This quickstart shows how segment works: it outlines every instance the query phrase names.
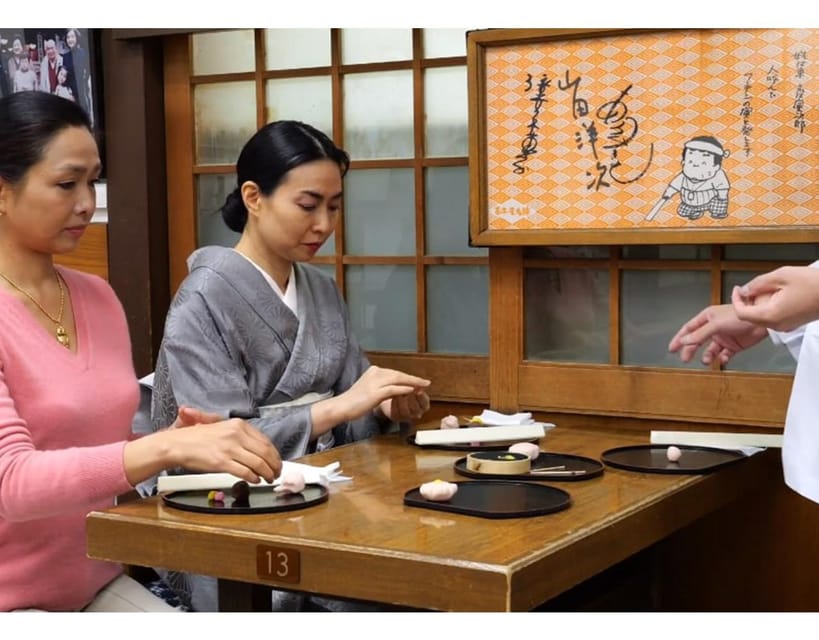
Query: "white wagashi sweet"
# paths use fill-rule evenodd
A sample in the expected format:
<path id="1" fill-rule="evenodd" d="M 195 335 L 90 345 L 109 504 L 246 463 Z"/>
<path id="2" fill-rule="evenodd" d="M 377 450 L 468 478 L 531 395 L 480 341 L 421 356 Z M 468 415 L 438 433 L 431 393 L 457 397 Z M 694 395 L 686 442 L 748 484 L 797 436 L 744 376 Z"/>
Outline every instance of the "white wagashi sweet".
<path id="1" fill-rule="evenodd" d="M 281 477 L 281 482 L 275 487 L 274 491 L 281 493 L 298 493 L 304 490 L 305 486 L 305 479 L 303 473 L 297 469 L 292 469 L 283 473 Z"/>
<path id="2" fill-rule="evenodd" d="M 441 429 L 455 429 L 459 428 L 460 424 L 458 418 L 453 415 L 447 415 L 441 419 L 440 426 Z"/>
<path id="3" fill-rule="evenodd" d="M 428 500 L 435 501 L 446 501 L 452 498 L 458 490 L 458 485 L 455 483 L 447 482 L 436 479 L 435 481 L 424 483 L 419 488 L 420 495 Z"/>
<path id="4" fill-rule="evenodd" d="M 540 454 L 540 450 L 537 444 L 529 442 L 521 442 L 511 445 L 508 449 L 508 451 L 514 453 L 520 453 L 528 456 L 532 460 L 537 459 Z"/>
<path id="5" fill-rule="evenodd" d="M 666 454 L 667 458 L 670 462 L 676 462 L 680 459 L 682 452 L 678 447 L 672 445 L 668 447 Z"/>

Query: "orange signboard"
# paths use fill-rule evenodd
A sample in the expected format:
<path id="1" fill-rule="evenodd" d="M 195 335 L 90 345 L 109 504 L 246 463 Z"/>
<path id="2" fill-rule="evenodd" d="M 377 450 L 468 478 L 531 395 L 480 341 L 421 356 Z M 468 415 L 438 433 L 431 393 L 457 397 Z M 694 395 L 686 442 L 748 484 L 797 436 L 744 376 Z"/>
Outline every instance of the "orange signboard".
<path id="1" fill-rule="evenodd" d="M 587 37 L 509 38 L 491 44 L 485 31 L 479 54 L 469 58 L 479 65 L 472 87 L 482 93 L 473 128 L 479 127 L 477 151 L 482 189 L 479 231 L 547 230 L 610 231 L 813 228 L 819 223 L 817 157 L 819 121 L 819 30 L 807 29 L 628 31 Z M 628 233 L 631 242 L 641 236 Z"/>

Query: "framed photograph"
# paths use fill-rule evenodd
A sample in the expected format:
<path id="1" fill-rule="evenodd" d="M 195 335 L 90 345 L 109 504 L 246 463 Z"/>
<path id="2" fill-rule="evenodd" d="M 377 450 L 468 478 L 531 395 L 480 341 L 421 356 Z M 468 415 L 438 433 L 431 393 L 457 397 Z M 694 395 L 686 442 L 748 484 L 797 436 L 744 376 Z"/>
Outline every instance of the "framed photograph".
<path id="1" fill-rule="evenodd" d="M 500 29 L 470 32 L 467 37 L 470 110 L 470 179 L 474 193 L 470 203 L 470 235 L 474 245 L 798 242 L 819 242 L 817 142 L 819 138 L 819 29 L 573 30 Z"/>
<path id="2" fill-rule="evenodd" d="M 100 116 L 102 110 L 99 104 L 99 82 L 97 76 L 95 33 L 92 29 L 58 28 L 27 28 L 14 29 L 0 28 L 0 62 L 2 66 L 0 73 L 0 95 L 22 91 L 41 91 L 55 94 L 78 103 L 88 114 L 95 132 L 101 131 Z"/>

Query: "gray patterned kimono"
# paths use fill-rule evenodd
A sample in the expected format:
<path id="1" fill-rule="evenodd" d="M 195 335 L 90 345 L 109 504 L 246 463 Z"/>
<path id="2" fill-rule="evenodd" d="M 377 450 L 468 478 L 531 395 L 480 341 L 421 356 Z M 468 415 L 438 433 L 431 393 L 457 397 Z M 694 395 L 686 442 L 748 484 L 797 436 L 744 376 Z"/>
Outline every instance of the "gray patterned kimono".
<path id="1" fill-rule="evenodd" d="M 190 272 L 175 297 L 168 314 L 154 380 L 151 416 L 154 431 L 174 422 L 179 404 L 187 405 L 228 417 L 242 417 L 269 437 L 285 460 L 307 454 L 311 444 L 311 422 L 310 405 L 270 407 L 296 400 L 309 393 L 338 395 L 350 388 L 370 364 L 350 330 L 347 308 L 333 280 L 314 267 L 299 263 L 294 265 L 298 296 L 298 318 L 278 296 L 255 267 L 233 249 L 209 246 L 195 251 L 188 260 Z M 216 583 L 211 577 L 174 575 L 165 577 L 196 610 L 216 610 Z M 332 428 L 334 444 L 342 444 L 372 436 L 390 425 L 370 414 Z M 296 607 L 292 594 L 281 594 L 279 608 Z"/>

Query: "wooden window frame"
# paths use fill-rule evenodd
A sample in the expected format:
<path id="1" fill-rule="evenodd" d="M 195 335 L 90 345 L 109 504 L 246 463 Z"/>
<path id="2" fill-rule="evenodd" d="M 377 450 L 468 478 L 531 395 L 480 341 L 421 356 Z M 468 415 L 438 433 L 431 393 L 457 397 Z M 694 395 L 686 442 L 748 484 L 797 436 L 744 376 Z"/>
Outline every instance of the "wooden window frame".
<path id="1" fill-rule="evenodd" d="M 343 98 L 343 78 L 345 74 L 378 71 L 411 70 L 413 74 L 414 153 L 412 158 L 367 160 L 352 160 L 351 169 L 411 168 L 414 174 L 415 202 L 415 251 L 411 256 L 353 256 L 345 254 L 343 210 L 335 232 L 335 253 L 331 256 L 317 256 L 312 263 L 334 266 L 336 280 L 342 292 L 346 292 L 345 265 L 414 265 L 416 278 L 417 352 L 370 351 L 368 355 L 374 364 L 401 369 L 435 380 L 434 400 L 485 404 L 489 398 L 488 358 L 484 356 L 465 356 L 428 353 L 426 267 L 437 265 L 489 265 L 487 256 L 451 256 L 425 255 L 425 213 L 426 191 L 424 171 L 430 167 L 468 167 L 468 156 L 424 158 L 424 71 L 428 69 L 466 65 L 466 56 L 424 59 L 422 53 L 422 29 L 412 29 L 412 60 L 346 65 L 341 64 L 341 29 L 331 29 L 331 65 L 323 67 L 282 70 L 265 70 L 264 30 L 257 28 L 254 32 L 255 48 L 255 70 L 251 72 L 200 76 L 192 75 L 191 37 L 187 35 L 169 35 L 164 40 L 165 70 L 166 122 L 170 264 L 170 286 L 173 293 L 187 274 L 186 258 L 197 248 L 196 207 L 196 176 L 201 175 L 226 174 L 235 171 L 235 165 L 196 165 L 195 160 L 193 89 L 196 85 L 230 81 L 255 81 L 257 99 L 256 124 L 259 128 L 266 123 L 265 82 L 270 79 L 293 78 L 325 74 L 331 76 L 334 142 L 344 147 Z"/>
<path id="2" fill-rule="evenodd" d="M 413 29 L 413 60 L 407 61 L 341 66 L 340 30 L 331 30 L 332 64 L 327 68 L 264 72 L 264 33 L 256 29 L 256 70 L 252 73 L 191 76 L 190 36 L 175 35 L 164 38 L 167 169 L 171 291 L 175 291 L 187 272 L 185 259 L 196 247 L 196 175 L 233 172 L 233 165 L 194 165 L 193 86 L 228 80 L 255 80 L 257 92 L 257 126 L 265 124 L 265 81 L 271 78 L 296 77 L 326 71 L 332 78 L 334 140 L 343 147 L 342 82 L 344 73 L 401 69 L 413 69 L 415 152 L 411 159 L 353 161 L 352 169 L 411 167 L 415 172 L 416 228 L 415 256 L 345 256 L 343 219 L 335 233 L 335 256 L 317 256 L 315 263 L 334 265 L 338 284 L 345 292 L 345 264 L 407 264 L 416 266 L 418 353 L 369 352 L 374 364 L 397 368 L 434 380 L 433 400 L 488 405 L 500 411 L 533 410 L 548 413 L 604 415 L 774 428 L 782 428 L 792 375 L 712 370 L 700 371 L 619 365 L 619 321 L 620 271 L 626 269 L 690 269 L 711 271 L 711 302 L 720 302 L 722 272 L 729 270 L 765 271 L 778 265 L 769 261 L 724 261 L 721 246 L 713 247 L 710 261 L 622 260 L 618 247 L 612 247 L 605 263 L 610 279 L 610 362 L 601 366 L 524 360 L 524 277 L 526 267 L 559 268 L 600 267 L 600 261 L 525 259 L 523 246 L 490 247 L 488 257 L 425 256 L 424 210 L 425 192 L 424 169 L 432 166 L 468 166 L 468 157 L 424 158 L 423 69 L 465 64 L 465 57 L 424 60 L 421 55 L 421 29 Z M 426 354 L 426 266 L 444 264 L 489 265 L 489 356 Z"/>

